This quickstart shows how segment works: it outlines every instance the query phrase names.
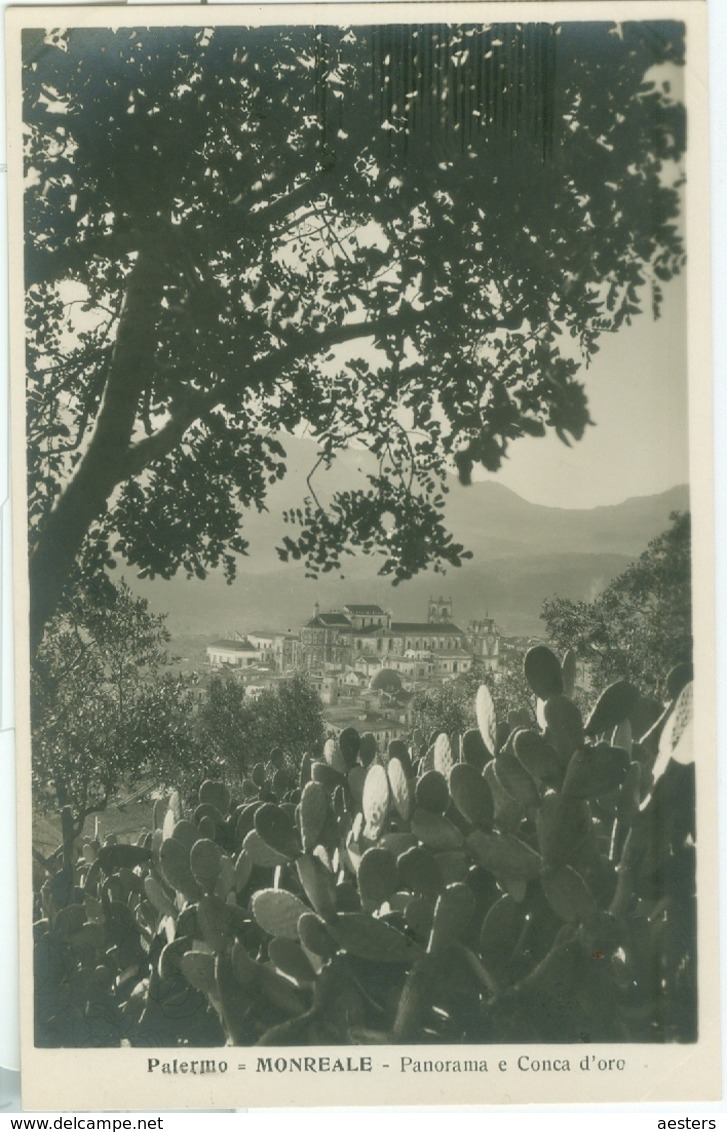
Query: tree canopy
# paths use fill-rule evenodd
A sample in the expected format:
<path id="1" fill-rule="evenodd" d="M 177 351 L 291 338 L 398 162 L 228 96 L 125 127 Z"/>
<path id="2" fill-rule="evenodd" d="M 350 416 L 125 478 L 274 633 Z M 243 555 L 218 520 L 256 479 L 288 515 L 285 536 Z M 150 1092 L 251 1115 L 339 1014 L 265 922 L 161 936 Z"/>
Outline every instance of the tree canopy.
<path id="1" fill-rule="evenodd" d="M 248 774 L 255 763 L 268 761 L 272 752 L 278 747 L 296 771 L 305 753 L 318 754 L 323 745 L 325 732 L 321 700 L 315 689 L 302 674 L 296 673 L 272 688 L 266 689 L 254 697 L 246 695 L 244 686 L 232 677 L 213 676 L 199 714 L 198 729 L 200 746 L 210 761 L 207 770 L 235 781 Z"/>
<path id="2" fill-rule="evenodd" d="M 523 674 L 522 657 L 502 666 L 496 674 L 486 668 L 480 658 L 475 658 L 469 671 L 444 682 L 437 688 L 415 691 L 413 702 L 413 723 L 427 738 L 439 731 L 461 734 L 471 728 L 477 727 L 476 698 L 480 685 L 486 685 L 490 690 L 499 720 L 506 720 L 509 713 L 527 711 L 535 720 L 537 701 Z"/>
<path id="3" fill-rule="evenodd" d="M 63 612 L 52 618 L 35 661 L 32 686 L 34 802 L 39 808 L 61 812 L 66 860 L 70 860 L 72 840 L 81 833 L 88 815 L 103 810 L 114 800 L 120 787 L 137 786 L 139 779 L 154 772 L 158 780 L 175 782 L 177 774 L 198 760 L 199 753 L 192 732 L 193 702 L 184 681 L 170 669 L 166 646 L 169 640 L 163 617 L 149 613 L 146 601 L 134 597 L 124 583 L 98 593 L 98 586 L 90 593 L 76 587 Z"/>
<path id="4" fill-rule="evenodd" d="M 665 696 L 667 675 L 675 665 L 692 662 L 691 529 L 689 513 L 673 513 L 670 527 L 650 543 L 642 555 L 592 602 L 577 602 L 557 597 L 544 602 L 542 615 L 550 638 L 559 648 L 571 648 L 590 665 L 594 685 L 598 689 L 618 679 L 627 678 L 643 692 Z"/>
<path id="5" fill-rule="evenodd" d="M 684 116 L 665 76 L 684 61 L 682 24 L 640 22 L 555 24 L 132 28 L 24 32 L 24 79 L 29 489 L 33 641 L 37 645 L 77 562 L 98 573 L 119 557 L 147 576 L 235 569 L 235 556 L 245 551 L 244 512 L 265 506 L 266 489 L 287 470 L 281 434 L 308 431 L 327 465 L 344 445 L 360 444 L 379 457 L 378 473 L 320 507 L 312 478 L 279 554 L 305 560 L 310 573 L 339 568 L 343 554 L 358 550 L 382 555 L 381 572 L 402 581 L 429 564 L 459 565 L 465 552 L 446 531 L 443 515 L 446 476 L 455 462 L 465 484 L 476 462 L 496 471 L 512 440 L 552 429 L 567 443 L 591 423 L 580 372 L 598 348 L 598 340 L 650 305 L 658 314 L 662 285 L 682 266 L 677 166 L 684 147 Z"/>

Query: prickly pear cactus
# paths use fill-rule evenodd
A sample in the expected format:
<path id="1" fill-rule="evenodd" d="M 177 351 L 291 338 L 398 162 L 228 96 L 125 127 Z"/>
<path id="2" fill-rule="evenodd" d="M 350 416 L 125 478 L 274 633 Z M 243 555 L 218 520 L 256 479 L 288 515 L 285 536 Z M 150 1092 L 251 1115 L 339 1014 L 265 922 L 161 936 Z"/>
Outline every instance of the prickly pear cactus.
<path id="1" fill-rule="evenodd" d="M 539 702 L 538 722 L 520 711 L 498 722 L 489 689 L 480 689 L 475 706 L 478 728 L 462 735 L 435 734 L 428 743 L 418 732 L 379 751 L 374 736 L 348 728 L 293 772 L 278 749 L 254 768 L 235 798 L 225 784 L 206 779 L 194 804 L 184 810 L 178 794 L 154 808 L 153 829 L 127 842 L 84 842 L 72 873 L 50 872 L 37 889 L 37 1041 L 47 1045 L 69 1045 L 81 1025 L 92 1043 L 146 1045 L 418 1043 L 537 1041 L 687 1041 L 696 1034 L 694 765 L 692 761 L 691 686 L 685 676 L 671 681 L 672 696 L 657 724 L 635 687 L 620 681 L 605 691 L 584 721 L 572 697 L 576 662 L 539 645 L 525 657 L 525 676 Z"/>

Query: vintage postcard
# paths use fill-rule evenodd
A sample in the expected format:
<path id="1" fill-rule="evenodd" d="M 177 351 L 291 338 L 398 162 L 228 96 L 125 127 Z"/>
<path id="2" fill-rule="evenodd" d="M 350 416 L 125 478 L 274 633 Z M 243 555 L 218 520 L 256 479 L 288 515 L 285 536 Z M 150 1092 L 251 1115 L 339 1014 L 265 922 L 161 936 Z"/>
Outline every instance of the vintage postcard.
<path id="1" fill-rule="evenodd" d="M 114 1110 L 384 1103 L 416 1105 L 718 1100 L 720 1067 L 705 5 L 697 1 L 595 2 L 14 8 L 7 13 L 11 181 L 11 300 L 24 1106 L 30 1109 Z"/>

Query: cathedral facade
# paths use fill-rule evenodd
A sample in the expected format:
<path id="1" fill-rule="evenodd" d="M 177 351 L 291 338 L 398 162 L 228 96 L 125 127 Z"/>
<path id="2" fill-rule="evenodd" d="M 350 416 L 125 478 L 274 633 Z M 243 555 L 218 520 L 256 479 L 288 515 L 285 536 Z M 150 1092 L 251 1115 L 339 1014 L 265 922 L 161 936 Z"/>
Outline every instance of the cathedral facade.
<path id="1" fill-rule="evenodd" d="M 464 630 L 454 623 L 452 598 L 441 598 L 429 600 L 428 620 L 421 622 L 393 621 L 391 612 L 375 604 L 346 604 L 337 610 L 322 612 L 316 603 L 313 617 L 302 626 L 300 634 L 300 665 L 310 670 L 331 666 L 353 666 L 359 657 L 375 659 L 385 666 L 389 659 L 400 658 L 421 659 L 434 654 L 446 671 L 456 674 L 468 670 L 474 656 L 484 662 L 487 668 L 497 671 L 499 652 L 499 632 L 492 619 L 486 618 L 472 622 Z"/>

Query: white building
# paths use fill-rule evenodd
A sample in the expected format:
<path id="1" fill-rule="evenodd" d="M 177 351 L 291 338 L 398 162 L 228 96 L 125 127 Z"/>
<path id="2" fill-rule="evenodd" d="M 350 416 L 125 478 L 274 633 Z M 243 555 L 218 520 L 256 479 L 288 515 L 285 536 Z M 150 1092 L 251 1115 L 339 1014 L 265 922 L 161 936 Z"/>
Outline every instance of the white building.
<path id="1" fill-rule="evenodd" d="M 472 656 L 463 649 L 454 649 L 452 650 L 444 650 L 432 654 L 437 675 L 457 676 L 470 671 L 472 664 Z"/>
<path id="2" fill-rule="evenodd" d="M 262 650 L 256 647 L 249 639 L 220 639 L 207 646 L 206 652 L 210 666 L 214 668 L 228 667 L 237 668 L 246 668 L 259 667 L 264 665 Z"/>

